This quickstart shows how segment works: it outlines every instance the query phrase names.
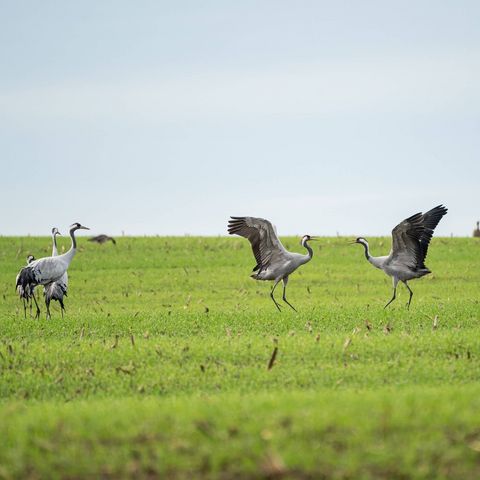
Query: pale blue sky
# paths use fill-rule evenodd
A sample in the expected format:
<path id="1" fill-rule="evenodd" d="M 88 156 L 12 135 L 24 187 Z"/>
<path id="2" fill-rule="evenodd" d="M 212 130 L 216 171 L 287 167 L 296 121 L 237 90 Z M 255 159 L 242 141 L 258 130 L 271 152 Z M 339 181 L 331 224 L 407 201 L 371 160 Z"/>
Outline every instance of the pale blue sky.
<path id="1" fill-rule="evenodd" d="M 272 219 L 280 234 L 357 235 L 387 234 L 400 219 L 443 202 L 450 210 L 437 229 L 439 235 L 470 235 L 480 212 L 480 1 L 177 1 L 92 1 L 70 2 L 60 1 L 0 1 L 0 234 L 48 234 L 52 225 L 62 228 L 77 220 L 101 234 L 225 234 L 228 215 L 251 215 Z"/>

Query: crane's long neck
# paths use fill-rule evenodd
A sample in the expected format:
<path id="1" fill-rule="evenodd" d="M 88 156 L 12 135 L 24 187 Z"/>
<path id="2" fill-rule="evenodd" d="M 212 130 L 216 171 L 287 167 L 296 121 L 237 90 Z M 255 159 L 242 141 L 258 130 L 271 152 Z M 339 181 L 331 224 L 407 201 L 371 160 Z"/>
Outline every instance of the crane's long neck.
<path id="1" fill-rule="evenodd" d="M 368 242 L 362 240 L 362 241 L 358 242 L 364 247 L 365 255 L 366 259 L 371 262 L 371 258 L 372 258 L 370 254 L 369 247 L 369 246 Z"/>
<path id="2" fill-rule="evenodd" d="M 363 245 L 367 261 L 377 268 L 382 268 L 383 265 L 386 259 L 386 257 L 375 257 L 370 254 L 369 245 L 367 241 L 362 241 L 361 244 Z"/>
<path id="3" fill-rule="evenodd" d="M 76 252 L 77 245 L 75 235 L 76 228 L 71 228 L 69 234 L 70 232 L 71 242 L 71 246 L 69 250 L 65 255 L 68 259 L 69 263 L 71 260 L 74 256 Z"/>
<path id="4" fill-rule="evenodd" d="M 313 251 L 309 244 L 308 245 L 308 240 L 304 240 L 302 243 L 302 247 L 303 245 L 307 250 L 308 252 L 305 256 L 304 254 L 305 262 L 303 263 L 306 263 L 312 259 L 313 255 Z"/>
<path id="5" fill-rule="evenodd" d="M 58 252 L 56 240 L 56 233 L 52 234 L 52 239 L 53 243 L 52 250 L 52 256 L 57 256 L 58 254 Z"/>

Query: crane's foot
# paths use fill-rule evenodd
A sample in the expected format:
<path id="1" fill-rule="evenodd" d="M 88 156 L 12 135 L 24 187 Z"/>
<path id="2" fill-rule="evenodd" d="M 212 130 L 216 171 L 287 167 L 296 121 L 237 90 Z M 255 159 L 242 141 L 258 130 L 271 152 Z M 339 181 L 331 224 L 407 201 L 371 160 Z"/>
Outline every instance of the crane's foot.
<path id="1" fill-rule="evenodd" d="M 281 308 L 277 301 L 276 300 L 273 294 L 273 289 L 272 292 L 271 291 L 270 296 L 275 305 L 280 312 L 281 312 Z"/>
<path id="2" fill-rule="evenodd" d="M 283 299 L 286 304 L 296 312 L 298 313 L 294 306 L 289 302 L 288 302 L 286 298 L 284 297 Z"/>
<path id="3" fill-rule="evenodd" d="M 396 296 L 395 294 L 390 301 L 384 306 L 384 310 L 385 309 L 395 300 Z"/>
<path id="4" fill-rule="evenodd" d="M 411 303 L 413 294 L 411 294 L 408 302 L 406 306 L 407 308 L 407 310 L 409 310 Z"/>

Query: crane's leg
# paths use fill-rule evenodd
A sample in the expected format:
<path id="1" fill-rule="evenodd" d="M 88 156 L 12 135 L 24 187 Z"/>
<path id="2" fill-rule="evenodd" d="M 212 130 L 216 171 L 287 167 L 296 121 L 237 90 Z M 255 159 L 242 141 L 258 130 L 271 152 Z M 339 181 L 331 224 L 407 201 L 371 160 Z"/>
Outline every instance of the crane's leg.
<path id="1" fill-rule="evenodd" d="M 34 318 L 36 319 L 39 318 L 40 314 L 40 309 L 37 302 L 34 292 L 32 292 L 32 297 L 35 303 L 36 307 L 36 313 Z"/>
<path id="2" fill-rule="evenodd" d="M 45 299 L 46 309 L 46 320 L 51 319 L 50 306 L 50 299 L 48 298 Z"/>
<path id="3" fill-rule="evenodd" d="M 393 277 L 393 295 L 389 302 L 384 306 L 384 309 L 394 301 L 396 297 L 396 290 L 398 283 L 398 279 L 395 277 Z"/>
<path id="4" fill-rule="evenodd" d="M 25 298 L 22 298 L 24 310 L 24 319 L 26 319 L 26 316 L 27 306 Z"/>
<path id="5" fill-rule="evenodd" d="M 402 282 L 404 283 L 406 287 L 409 291 L 410 297 L 409 295 L 409 300 L 406 306 L 407 306 L 407 309 L 409 309 L 413 295 L 413 291 L 410 288 L 407 283 L 407 281 Z"/>
<path id="6" fill-rule="evenodd" d="M 296 312 L 298 312 L 297 311 L 288 301 L 286 297 L 286 287 L 288 282 L 288 278 L 290 277 L 286 276 L 288 277 L 283 278 L 283 301 L 288 305 Z"/>
<path id="7" fill-rule="evenodd" d="M 279 279 L 277 280 L 276 280 L 272 289 L 270 295 L 275 305 L 279 311 L 281 311 L 281 307 L 280 306 L 277 302 L 274 297 L 274 292 L 276 287 L 280 281 L 280 279 Z"/>
<path id="8" fill-rule="evenodd" d="M 32 311 L 33 307 L 32 296 L 34 297 L 35 303 L 37 307 L 37 311 L 35 317 L 33 318 L 39 318 L 40 311 L 36 300 L 35 293 L 34 289 L 33 288 L 31 297 L 29 298 L 30 306 L 30 315 L 32 318 Z"/>

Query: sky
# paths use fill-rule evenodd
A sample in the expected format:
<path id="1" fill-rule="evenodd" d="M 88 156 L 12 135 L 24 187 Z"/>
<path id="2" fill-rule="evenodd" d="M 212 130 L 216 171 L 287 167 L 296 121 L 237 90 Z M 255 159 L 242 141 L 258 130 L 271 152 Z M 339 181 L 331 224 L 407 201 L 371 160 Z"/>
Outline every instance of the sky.
<path id="1" fill-rule="evenodd" d="M 436 230 L 438 235 L 469 236 L 480 217 L 480 5 L 479 1 L 318 1 L 120 1 L 0 1 L 0 235 L 48 235 L 54 225 L 65 231 L 75 221 L 91 227 L 93 233 L 140 235 L 225 235 L 229 215 L 266 217 L 276 225 L 280 235 L 387 235 L 400 220 L 443 203 L 450 209 Z"/>

